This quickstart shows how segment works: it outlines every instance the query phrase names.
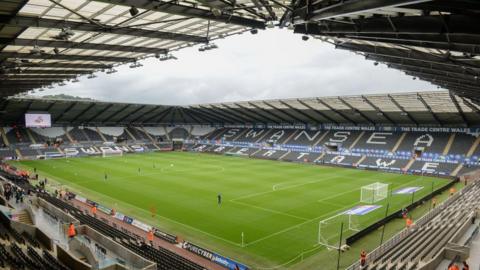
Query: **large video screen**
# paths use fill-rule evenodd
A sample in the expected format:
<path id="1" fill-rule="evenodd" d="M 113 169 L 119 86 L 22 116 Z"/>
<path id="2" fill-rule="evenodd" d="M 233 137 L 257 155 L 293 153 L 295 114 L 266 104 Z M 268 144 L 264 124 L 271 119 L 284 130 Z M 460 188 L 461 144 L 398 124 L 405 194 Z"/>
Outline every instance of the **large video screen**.
<path id="1" fill-rule="evenodd" d="M 51 115 L 49 114 L 32 113 L 28 113 L 26 114 L 25 115 L 25 123 L 26 127 L 39 127 L 37 128 L 46 127 L 51 127 Z"/>

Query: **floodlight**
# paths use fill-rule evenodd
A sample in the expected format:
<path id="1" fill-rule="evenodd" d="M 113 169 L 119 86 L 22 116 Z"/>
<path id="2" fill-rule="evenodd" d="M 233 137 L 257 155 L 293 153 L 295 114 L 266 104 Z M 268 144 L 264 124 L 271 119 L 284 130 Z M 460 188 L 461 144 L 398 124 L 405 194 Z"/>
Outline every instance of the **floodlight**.
<path id="1" fill-rule="evenodd" d="M 400 115 L 403 116 L 407 116 L 409 115 L 405 112 L 401 112 Z"/>
<path id="2" fill-rule="evenodd" d="M 139 11 L 136 7 L 132 6 L 129 11 L 129 12 L 131 15 L 132 16 L 136 16 L 139 12 Z"/>

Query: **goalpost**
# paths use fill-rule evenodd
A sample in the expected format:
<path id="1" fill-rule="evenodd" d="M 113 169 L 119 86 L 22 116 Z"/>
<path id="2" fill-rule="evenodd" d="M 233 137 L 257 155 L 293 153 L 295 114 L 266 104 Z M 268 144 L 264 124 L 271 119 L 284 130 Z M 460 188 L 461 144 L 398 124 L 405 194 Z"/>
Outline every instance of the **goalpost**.
<path id="1" fill-rule="evenodd" d="M 318 244 L 326 247 L 329 249 L 339 249 L 339 240 L 340 234 L 344 234 L 343 235 L 344 240 L 346 237 L 348 232 L 355 232 L 360 231 L 361 227 L 360 222 L 358 216 L 343 212 L 341 213 L 326 219 L 320 221 L 318 229 Z"/>
<path id="2" fill-rule="evenodd" d="M 44 159 L 50 159 L 61 158 L 65 158 L 66 156 L 66 155 L 59 152 L 44 152 Z"/>
<path id="3" fill-rule="evenodd" d="M 377 182 L 375 182 L 375 183 L 364 186 L 361 187 L 361 197 L 360 201 L 363 203 L 374 203 L 378 201 L 380 201 L 387 198 L 388 196 L 388 184 Z"/>
<path id="4" fill-rule="evenodd" d="M 121 150 L 105 149 L 101 149 L 102 153 L 102 157 L 104 158 L 109 157 L 114 157 L 123 156 L 123 151 Z"/>

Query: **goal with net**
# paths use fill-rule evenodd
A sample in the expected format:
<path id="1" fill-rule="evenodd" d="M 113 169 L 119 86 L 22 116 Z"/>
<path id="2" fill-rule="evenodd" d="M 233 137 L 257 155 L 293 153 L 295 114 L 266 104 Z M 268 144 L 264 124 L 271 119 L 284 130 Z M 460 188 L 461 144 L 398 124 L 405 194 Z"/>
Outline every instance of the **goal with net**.
<path id="1" fill-rule="evenodd" d="M 65 158 L 66 156 L 65 154 L 58 152 L 44 152 L 44 159 L 52 159 Z"/>
<path id="2" fill-rule="evenodd" d="M 102 153 L 102 157 L 114 157 L 123 156 L 123 152 L 122 150 L 106 149 L 101 149 Z"/>
<path id="3" fill-rule="evenodd" d="M 336 249 L 341 248 L 347 238 L 371 224 L 372 224 L 378 220 L 379 212 L 382 206 L 380 205 L 358 205 L 331 217 L 320 221 L 318 229 L 318 244 L 325 246 L 329 249 Z"/>
<path id="4" fill-rule="evenodd" d="M 331 217 L 320 221 L 318 229 L 318 244 L 326 247 L 329 249 L 338 249 L 339 247 L 340 236 L 342 233 L 344 240 L 347 234 L 356 232 L 360 230 L 360 221 L 358 216 L 350 214 L 344 212 Z"/>
<path id="5" fill-rule="evenodd" d="M 371 184 L 364 186 L 361 187 L 361 197 L 360 201 L 363 203 L 374 203 L 378 201 L 380 201 L 387 198 L 388 196 L 388 184 L 384 183 L 376 182 Z"/>

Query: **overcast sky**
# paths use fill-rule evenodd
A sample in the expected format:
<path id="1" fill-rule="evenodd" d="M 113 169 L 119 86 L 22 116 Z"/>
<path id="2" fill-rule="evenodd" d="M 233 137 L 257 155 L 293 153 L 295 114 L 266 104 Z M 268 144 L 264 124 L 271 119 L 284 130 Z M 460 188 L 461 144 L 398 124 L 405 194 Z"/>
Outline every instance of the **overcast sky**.
<path id="1" fill-rule="evenodd" d="M 348 51 L 335 49 L 332 45 L 313 39 L 302 41 L 301 35 L 297 35 L 288 30 L 269 29 L 254 35 L 247 33 L 216 41 L 219 49 L 203 52 L 198 52 L 198 46 L 182 50 L 174 53 L 178 60 L 161 62 L 154 58 L 142 61 L 143 67 L 131 69 L 127 66 L 121 66 L 116 74 L 97 73 L 98 77 L 94 79 L 81 78 L 79 83 L 69 83 L 65 86 L 50 89 L 41 94 L 57 94 L 61 93 L 109 101 L 182 105 L 187 104 L 266 99 L 289 98 L 396 92 L 436 90 L 435 86 L 412 78 L 396 70 L 389 69 L 384 65 L 374 66 L 372 61 L 366 61 L 364 57 Z"/>

